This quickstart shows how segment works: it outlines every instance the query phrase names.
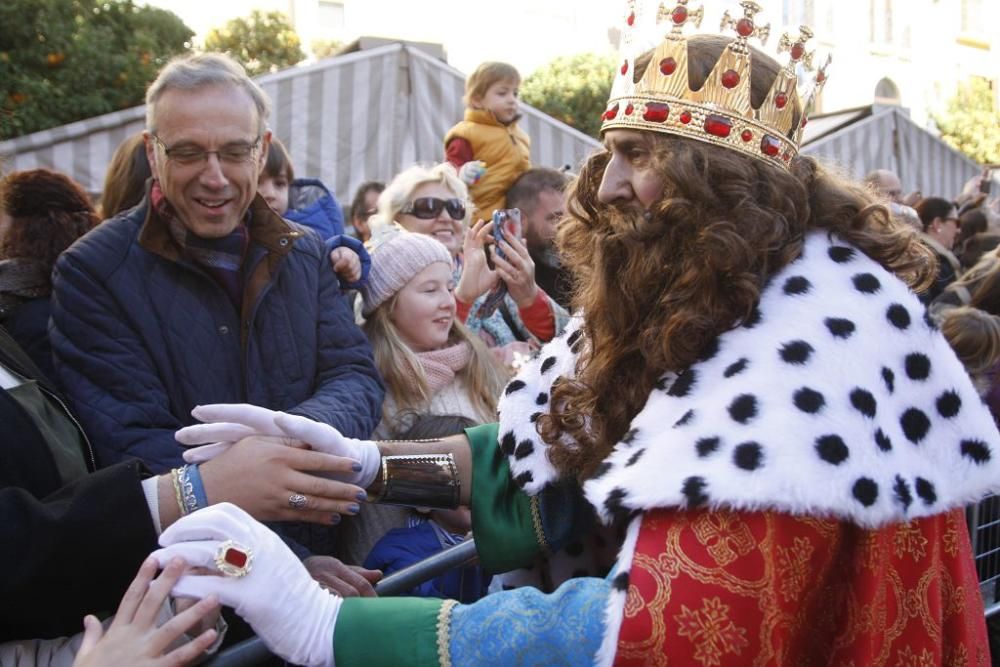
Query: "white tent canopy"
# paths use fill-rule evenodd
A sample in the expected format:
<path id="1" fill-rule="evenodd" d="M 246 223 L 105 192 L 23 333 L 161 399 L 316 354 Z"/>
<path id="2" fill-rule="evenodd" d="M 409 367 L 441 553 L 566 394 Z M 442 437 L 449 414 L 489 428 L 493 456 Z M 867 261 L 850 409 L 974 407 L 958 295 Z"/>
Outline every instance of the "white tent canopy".
<path id="1" fill-rule="evenodd" d="M 956 197 L 962 190 L 966 182 L 980 174 L 980 166 L 915 123 L 898 107 L 882 107 L 874 106 L 828 114 L 811 119 L 806 128 L 803 152 L 840 166 L 852 177 L 860 179 L 873 170 L 888 169 L 899 175 L 905 192 L 919 190 L 926 196 L 938 196 L 950 199 Z"/>
<path id="2" fill-rule="evenodd" d="M 272 99 L 271 131 L 289 148 L 298 176 L 321 178 L 345 204 L 359 184 L 369 180 L 387 181 L 414 162 L 431 163 L 443 160 L 443 136 L 463 115 L 464 74 L 408 44 L 394 42 L 383 46 L 327 59 L 310 66 L 292 68 L 256 79 Z M 0 143 L 0 154 L 6 171 L 44 167 L 66 172 L 92 193 L 100 193 L 108 163 L 121 140 L 144 129 L 144 105 L 58 127 Z M 560 168 L 567 164 L 574 168 L 600 145 L 596 140 L 524 104 L 520 124 L 532 139 L 532 163 L 537 166 Z"/>

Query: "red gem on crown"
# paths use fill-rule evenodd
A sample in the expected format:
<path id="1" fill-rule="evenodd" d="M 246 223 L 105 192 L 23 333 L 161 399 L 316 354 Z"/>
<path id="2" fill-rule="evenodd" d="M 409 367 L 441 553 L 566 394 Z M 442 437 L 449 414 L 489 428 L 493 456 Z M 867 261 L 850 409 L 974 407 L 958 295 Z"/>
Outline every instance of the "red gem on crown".
<path id="1" fill-rule="evenodd" d="M 633 26 L 635 21 L 635 13 L 631 12 L 627 18 L 627 25 L 629 26 Z"/>
<path id="2" fill-rule="evenodd" d="M 779 109 L 783 109 L 787 105 L 788 99 L 787 95 L 784 93 L 779 93 L 775 98 L 775 106 Z"/>
<path id="3" fill-rule="evenodd" d="M 630 102 L 626 107 L 624 111 L 625 115 L 630 115 L 633 113 L 634 109 L 634 105 Z"/>
<path id="4" fill-rule="evenodd" d="M 781 146 L 780 141 L 775 137 L 768 135 L 764 135 L 761 144 L 761 149 L 763 153 L 774 158 L 780 154 Z"/>
<path id="5" fill-rule="evenodd" d="M 741 139 L 745 142 L 749 142 L 753 139 L 754 135 L 752 131 L 746 128 L 741 134 Z"/>
<path id="6" fill-rule="evenodd" d="M 664 103 L 647 102 L 646 106 L 646 110 L 643 115 L 644 120 L 651 122 L 663 122 L 669 117 L 669 106 Z"/>
<path id="7" fill-rule="evenodd" d="M 791 55 L 792 59 L 797 61 L 802 58 L 805 53 L 805 47 L 802 42 L 798 42 L 792 46 L 791 51 Z"/>
<path id="8" fill-rule="evenodd" d="M 688 17 L 688 9 L 684 6 L 677 6 L 672 13 L 672 19 L 675 24 L 680 25 L 686 21 Z"/>
<path id="9" fill-rule="evenodd" d="M 742 18 L 737 22 L 736 29 L 738 34 L 743 37 L 749 37 L 754 34 L 755 26 L 752 20 L 748 18 Z"/>
<path id="10" fill-rule="evenodd" d="M 619 107 L 618 103 L 615 103 L 612 107 L 605 111 L 602 117 L 605 120 L 611 120 L 615 118 Z"/>
<path id="11" fill-rule="evenodd" d="M 732 69 L 730 69 L 723 73 L 721 77 L 721 82 L 723 86 L 730 89 L 736 87 L 740 81 L 740 77 L 739 73 Z"/>
<path id="12" fill-rule="evenodd" d="M 246 564 L 248 560 L 248 555 L 241 550 L 231 547 L 226 550 L 223 558 L 225 562 L 238 568 L 243 568 Z"/>
<path id="13" fill-rule="evenodd" d="M 675 59 L 671 57 L 669 57 L 662 60 L 659 65 L 659 68 L 662 74 L 667 75 L 671 75 L 675 72 L 677 67 L 677 63 Z"/>
<path id="14" fill-rule="evenodd" d="M 688 124 L 692 121 L 692 116 L 689 111 L 685 111 L 681 113 L 679 120 L 683 124 Z"/>
<path id="15" fill-rule="evenodd" d="M 825 74 L 822 70 L 817 73 L 816 80 L 817 82 L 822 83 L 826 80 L 826 76 Z"/>
<path id="16" fill-rule="evenodd" d="M 629 65 L 627 60 L 623 62 L 623 63 L 620 70 L 621 74 L 624 75 L 628 72 Z"/>
<path id="17" fill-rule="evenodd" d="M 704 125 L 705 132 L 723 138 L 729 137 L 732 127 L 732 122 L 723 116 L 715 115 L 707 115 Z"/>

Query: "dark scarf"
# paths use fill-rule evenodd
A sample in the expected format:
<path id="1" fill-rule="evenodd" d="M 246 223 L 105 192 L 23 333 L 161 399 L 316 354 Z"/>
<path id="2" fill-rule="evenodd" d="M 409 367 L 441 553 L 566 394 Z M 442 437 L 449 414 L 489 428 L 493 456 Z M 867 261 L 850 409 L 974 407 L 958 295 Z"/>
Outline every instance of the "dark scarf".
<path id="1" fill-rule="evenodd" d="M 48 296 L 51 291 L 51 267 L 38 260 L 26 258 L 13 258 L 0 261 L 0 318 L 16 306 L 26 301 Z"/>
<path id="2" fill-rule="evenodd" d="M 237 311 L 241 311 L 243 288 L 243 264 L 249 244 L 249 234 L 245 223 L 240 225 L 225 237 L 206 239 L 191 233 L 177 217 L 172 205 L 165 198 L 159 186 L 158 182 L 154 181 L 151 188 L 150 197 L 154 212 L 167 224 L 173 239 L 180 247 L 184 254 L 204 270 L 224 289 Z"/>

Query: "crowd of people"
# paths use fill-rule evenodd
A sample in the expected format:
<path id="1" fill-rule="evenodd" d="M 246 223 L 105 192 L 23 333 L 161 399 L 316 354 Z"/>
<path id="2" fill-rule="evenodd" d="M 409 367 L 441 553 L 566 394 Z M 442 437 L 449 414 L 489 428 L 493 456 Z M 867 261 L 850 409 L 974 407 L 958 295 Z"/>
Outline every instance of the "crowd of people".
<path id="1" fill-rule="evenodd" d="M 345 212 L 321 180 L 297 176 L 290 154 L 269 129 L 270 100 L 236 62 L 217 54 L 187 56 L 168 63 L 147 90 L 146 130 L 118 146 L 97 206 L 69 176 L 43 169 L 9 173 L 0 182 L 0 562 L 0 665 L 191 664 L 239 637 L 244 622 L 281 658 L 300 665 L 647 664 L 989 664 L 989 647 L 963 508 L 1000 488 L 1000 221 L 986 172 L 962 193 L 906 194 L 897 176 L 882 169 L 855 183 L 796 151 L 809 99 L 795 94 L 795 72 L 750 47 L 754 11 L 735 37 L 681 36 L 688 17 L 683 1 L 669 37 L 652 50 L 625 58 L 601 125 L 604 145 L 572 175 L 530 164 L 530 138 L 518 126 L 519 73 L 506 63 L 483 63 L 466 81 L 466 116 L 442 138 L 442 160 L 359 186 Z M 379 579 L 471 537 L 479 561 L 434 577 L 395 599 L 375 596 Z M 741 102 L 761 111 L 757 129 L 739 127 Z M 512 208 L 520 212 L 520 234 L 505 233 L 498 221 Z"/>

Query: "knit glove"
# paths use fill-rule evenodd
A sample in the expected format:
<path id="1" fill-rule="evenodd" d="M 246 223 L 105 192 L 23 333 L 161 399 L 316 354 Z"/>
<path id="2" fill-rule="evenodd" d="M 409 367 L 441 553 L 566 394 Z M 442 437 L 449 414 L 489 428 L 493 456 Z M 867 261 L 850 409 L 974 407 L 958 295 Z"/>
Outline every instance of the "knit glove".
<path id="1" fill-rule="evenodd" d="M 487 170 L 485 163 L 478 160 L 473 160 L 462 165 L 458 172 L 458 176 L 466 185 L 471 186 L 477 183 L 485 174 Z"/>
<path id="2" fill-rule="evenodd" d="M 175 438 L 180 444 L 191 447 L 183 452 L 183 459 L 189 463 L 202 463 L 217 456 L 241 439 L 255 435 L 276 436 L 285 435 L 274 425 L 274 419 L 283 413 L 248 404 L 213 404 L 195 407 L 191 414 L 203 423 L 182 428 L 175 433 Z"/>
<path id="3" fill-rule="evenodd" d="M 173 557 L 182 557 L 190 566 L 215 569 L 216 558 L 224 542 L 231 539 L 236 549 L 249 549 L 248 573 L 241 577 L 187 574 L 176 583 L 172 591 L 174 597 L 204 598 L 212 593 L 246 620 L 271 651 L 290 663 L 312 667 L 330 667 L 334 665 L 333 634 L 342 599 L 322 589 L 278 536 L 235 505 L 221 503 L 181 518 L 162 533 L 159 541 L 163 547 L 152 554 L 163 568 Z"/>
<path id="4" fill-rule="evenodd" d="M 338 479 L 366 488 L 374 482 L 381 469 L 381 453 L 374 441 L 346 437 L 333 427 L 301 416 L 281 413 L 274 420 L 274 424 L 282 434 L 306 443 L 315 451 L 353 459 L 361 463 L 361 471 L 354 473 L 338 476 Z"/>

